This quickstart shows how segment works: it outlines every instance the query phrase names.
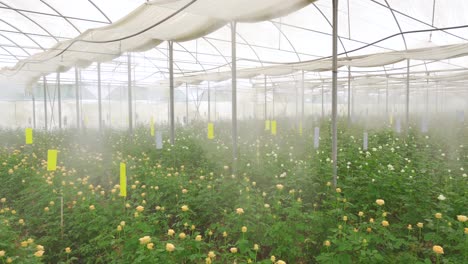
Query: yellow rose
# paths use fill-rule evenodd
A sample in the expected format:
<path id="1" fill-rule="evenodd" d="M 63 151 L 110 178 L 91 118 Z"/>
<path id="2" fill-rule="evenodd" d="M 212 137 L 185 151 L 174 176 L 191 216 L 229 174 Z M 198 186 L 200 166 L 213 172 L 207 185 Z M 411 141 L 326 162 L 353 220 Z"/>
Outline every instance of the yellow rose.
<path id="1" fill-rule="evenodd" d="M 6 253 L 4 250 L 0 250 L 0 257 L 4 257 Z"/>
<path id="2" fill-rule="evenodd" d="M 201 235 L 197 235 L 195 239 L 197 241 L 201 241 L 202 240 L 202 236 Z"/>
<path id="3" fill-rule="evenodd" d="M 21 243 L 21 247 L 27 247 L 28 246 L 28 242 L 26 241 L 22 241 Z"/>
<path id="4" fill-rule="evenodd" d="M 363 217 L 364 215 L 364 214 L 361 210 L 358 214 L 359 217 Z"/>
<path id="5" fill-rule="evenodd" d="M 214 259 L 216 256 L 216 255 L 213 251 L 209 251 L 208 256 L 210 259 Z"/>
<path id="6" fill-rule="evenodd" d="M 94 210 L 95 210 L 95 206 L 94 205 L 90 205 L 89 208 L 91 211 Z"/>
<path id="7" fill-rule="evenodd" d="M 442 214 L 440 213 L 436 213 L 435 216 L 435 218 L 440 219 L 442 218 Z"/>
<path id="8" fill-rule="evenodd" d="M 140 213 L 144 211 L 144 207 L 140 205 L 141 206 L 137 206 L 136 208 L 137 212 L 141 212 Z"/>
<path id="9" fill-rule="evenodd" d="M 433 250 L 436 254 L 441 255 L 439 254 L 444 254 L 443 248 L 442 247 L 438 245 L 434 245 L 433 248 Z"/>
<path id="10" fill-rule="evenodd" d="M 274 262 L 276 261 L 276 258 L 273 254 L 270 259 L 273 263 Z"/>
<path id="11" fill-rule="evenodd" d="M 328 247 L 332 244 L 331 243 L 329 240 L 326 240 L 324 243 L 325 246 Z"/>
<path id="12" fill-rule="evenodd" d="M 167 233 L 169 237 L 170 236 L 172 236 L 176 233 L 175 232 L 173 229 L 169 229 Z"/>
<path id="13" fill-rule="evenodd" d="M 457 215 L 457 220 L 461 222 L 466 222 L 468 219 L 468 217 L 464 215 Z"/>
<path id="14" fill-rule="evenodd" d="M 283 190 L 284 188 L 285 187 L 281 184 L 277 184 L 276 187 L 279 191 Z"/>
<path id="15" fill-rule="evenodd" d="M 413 229 L 411 224 L 410 223 L 407 227 L 408 230 L 412 230 Z"/>
<path id="16" fill-rule="evenodd" d="M 376 201 L 377 205 L 382 206 L 386 203 L 385 202 L 383 199 L 377 199 Z"/>
<path id="17" fill-rule="evenodd" d="M 240 215 L 243 214 L 244 214 L 244 212 L 243 208 L 237 208 L 236 211 L 236 213 Z"/>
<path id="18" fill-rule="evenodd" d="M 343 216 L 343 220 L 344 222 L 348 221 L 348 217 L 347 216 Z"/>
<path id="19" fill-rule="evenodd" d="M 286 264 L 286 262 L 282 260 L 279 260 L 275 263 L 278 264 Z"/>
<path id="20" fill-rule="evenodd" d="M 417 225 L 418 228 L 423 228 L 424 224 L 420 222 L 418 222 Z"/>
<path id="21" fill-rule="evenodd" d="M 336 188 L 336 192 L 339 193 L 343 192 L 342 191 L 341 188 Z"/>
<path id="22" fill-rule="evenodd" d="M 153 250 L 154 246 L 154 243 L 149 243 L 145 246 L 147 246 L 147 249 L 152 250 Z"/>
<path id="23" fill-rule="evenodd" d="M 465 227 L 464 229 L 464 233 L 468 235 L 468 227 Z"/>
<path id="24" fill-rule="evenodd" d="M 175 248 L 174 244 L 170 243 L 167 243 L 166 246 L 166 251 L 171 252 L 172 252 L 176 249 Z"/>
<path id="25" fill-rule="evenodd" d="M 149 243 L 150 241 L 151 243 L 151 237 L 149 236 L 143 236 L 145 237 L 139 238 L 140 244 L 144 245 Z"/>
<path id="26" fill-rule="evenodd" d="M 241 229 L 242 232 L 245 233 L 247 232 L 247 227 L 245 226 L 244 225 Z"/>
<path id="27" fill-rule="evenodd" d="M 223 233 L 223 237 L 227 237 L 228 235 L 228 234 L 225 230 Z"/>
<path id="28" fill-rule="evenodd" d="M 37 251 L 44 251 L 44 247 L 41 245 L 37 245 L 36 248 Z"/>
<path id="29" fill-rule="evenodd" d="M 185 239 L 186 238 L 186 234 L 182 232 L 182 233 L 179 234 L 179 238 L 181 239 Z"/>
<path id="30" fill-rule="evenodd" d="M 258 244 L 254 244 L 253 250 L 254 249 L 256 251 L 258 251 L 260 247 L 259 246 Z"/>
<path id="31" fill-rule="evenodd" d="M 235 247 L 231 247 L 230 250 L 230 252 L 234 254 L 238 252 L 238 249 Z"/>
<path id="32" fill-rule="evenodd" d="M 34 256 L 38 257 L 39 258 L 43 256 L 44 252 L 43 250 L 38 250 L 40 251 L 36 251 L 34 254 Z"/>
<path id="33" fill-rule="evenodd" d="M 187 205 L 183 205 L 181 208 L 181 210 L 185 212 L 189 210 L 189 207 Z"/>
<path id="34" fill-rule="evenodd" d="M 70 247 L 66 247 L 68 248 L 65 248 L 65 252 L 68 254 L 72 253 L 71 252 L 71 248 Z"/>
<path id="35" fill-rule="evenodd" d="M 6 263 L 12 263 L 13 261 L 14 260 L 10 257 L 8 257 L 6 261 Z"/>
<path id="36" fill-rule="evenodd" d="M 384 221 L 381 222 L 382 226 L 387 227 L 389 226 L 389 222 L 384 220 Z"/>

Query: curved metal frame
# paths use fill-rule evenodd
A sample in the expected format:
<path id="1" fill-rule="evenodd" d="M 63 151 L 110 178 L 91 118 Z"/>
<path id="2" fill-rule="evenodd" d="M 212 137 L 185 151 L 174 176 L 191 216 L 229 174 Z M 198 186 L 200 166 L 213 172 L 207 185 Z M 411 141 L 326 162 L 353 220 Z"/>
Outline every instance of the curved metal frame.
<path id="1" fill-rule="evenodd" d="M 35 25 L 39 27 L 45 32 L 48 34 L 58 42 L 60 41 L 54 36 L 46 29 L 36 21 L 28 16 L 24 14 L 20 11 L 16 9 L 15 9 L 8 5 L 0 1 L 0 3 L 9 8 L 15 12 L 26 18 L 28 20 L 35 24 Z"/>
<path id="2" fill-rule="evenodd" d="M 17 47 L 24 51 L 28 56 L 30 55 L 32 55 L 21 46 L 14 41 L 4 35 L 0 33 L 0 36 L 6 39 L 12 43 Z"/>
<path id="3" fill-rule="evenodd" d="M 51 9 L 55 12 L 68 23 L 80 34 L 82 33 L 79 29 L 64 16 L 56 9 L 49 4 L 45 1 L 44 0 L 40 0 L 42 3 Z"/>
<path id="4" fill-rule="evenodd" d="M 40 49 L 44 50 L 46 49 L 39 44 L 39 43 L 29 36 L 30 35 L 21 30 L 17 27 L 6 21 L 0 18 L 0 21 L 17 30 L 18 32 L 18 33 L 22 34 L 28 38 L 40 48 Z M 47 36 L 50 37 L 52 36 Z"/>

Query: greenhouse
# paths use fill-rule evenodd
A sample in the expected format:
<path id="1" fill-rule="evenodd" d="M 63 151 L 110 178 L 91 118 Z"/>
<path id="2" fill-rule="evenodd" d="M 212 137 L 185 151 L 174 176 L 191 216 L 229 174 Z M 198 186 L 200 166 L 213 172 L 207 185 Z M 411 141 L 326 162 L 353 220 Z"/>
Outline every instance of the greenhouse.
<path id="1" fill-rule="evenodd" d="M 468 22 L 468 1 L 460 0 L 118 0 L 0 0 L 0 263 L 9 263 L 220 263 L 304 264 L 309 263 L 468 263 L 468 144 Z"/>

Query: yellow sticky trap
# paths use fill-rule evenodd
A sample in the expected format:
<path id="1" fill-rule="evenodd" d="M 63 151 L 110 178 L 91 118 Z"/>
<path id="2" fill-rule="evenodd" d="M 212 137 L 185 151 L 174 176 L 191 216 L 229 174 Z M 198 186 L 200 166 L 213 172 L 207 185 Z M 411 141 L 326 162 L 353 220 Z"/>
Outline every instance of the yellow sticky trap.
<path id="1" fill-rule="evenodd" d="M 210 122 L 209 124 L 208 122 L 208 133 L 207 135 L 208 139 L 214 139 L 214 124 Z"/>
<path id="2" fill-rule="evenodd" d="M 302 122 L 300 122 L 299 125 L 299 135 L 302 136 L 303 135 L 303 131 Z"/>
<path id="3" fill-rule="evenodd" d="M 389 121 L 392 126 L 393 122 L 393 115 L 390 115 L 389 120 Z"/>
<path id="4" fill-rule="evenodd" d="M 25 138 L 26 144 L 33 144 L 33 129 L 31 128 L 26 128 L 25 133 Z"/>
<path id="5" fill-rule="evenodd" d="M 54 150 L 50 149 L 49 151 L 48 149 L 47 164 L 47 171 L 54 171 L 56 170 L 57 160 L 57 150 Z"/>
<path id="6" fill-rule="evenodd" d="M 271 133 L 272 135 L 276 135 L 277 133 L 277 125 L 276 120 L 272 120 L 271 123 Z"/>
<path id="7" fill-rule="evenodd" d="M 120 196 L 125 197 L 127 196 L 127 187 L 126 170 L 126 164 L 124 163 L 120 163 Z"/>
<path id="8" fill-rule="evenodd" d="M 155 134 L 154 119 L 155 118 L 151 117 L 150 122 L 150 132 L 151 136 L 154 136 Z"/>
<path id="9" fill-rule="evenodd" d="M 270 120 L 265 120 L 265 131 L 271 130 L 270 129 Z"/>

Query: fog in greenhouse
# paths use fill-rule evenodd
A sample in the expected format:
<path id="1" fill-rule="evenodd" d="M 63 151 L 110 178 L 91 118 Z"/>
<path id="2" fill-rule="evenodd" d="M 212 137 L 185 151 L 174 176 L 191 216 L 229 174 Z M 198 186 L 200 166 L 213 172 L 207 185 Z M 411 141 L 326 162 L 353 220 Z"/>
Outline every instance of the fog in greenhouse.
<path id="1" fill-rule="evenodd" d="M 280 264 L 377 263 L 468 263 L 468 86 L 468 1 L 464 0 L 286 0 L 40 0 L 2 0 L 0 10 L 0 263 L 156 263 L 179 264 L 264 263 Z"/>

